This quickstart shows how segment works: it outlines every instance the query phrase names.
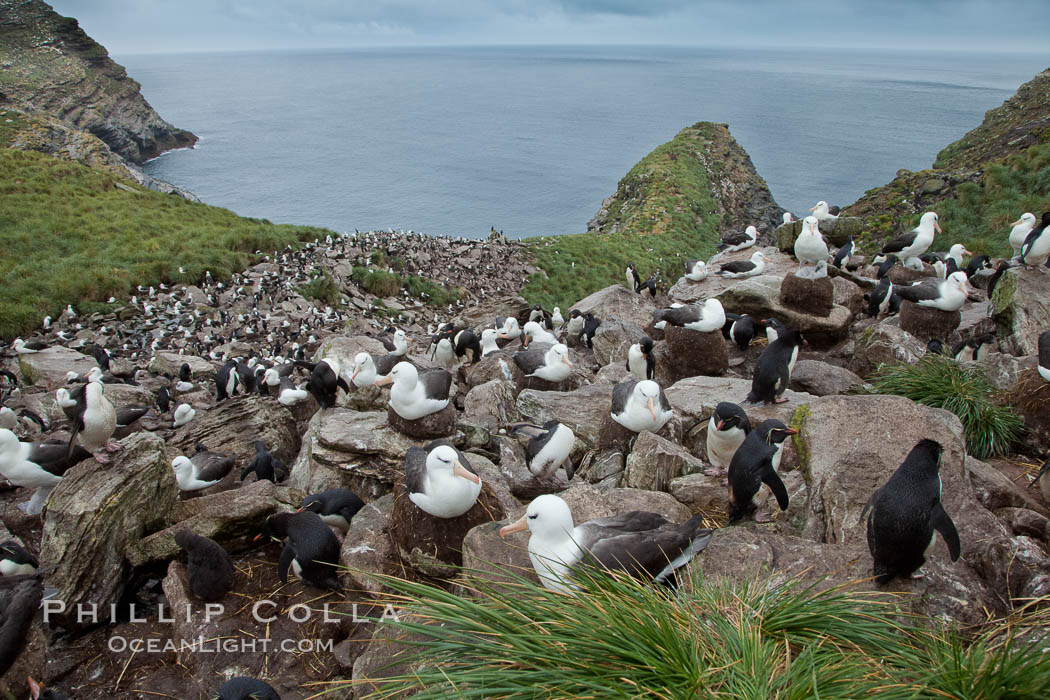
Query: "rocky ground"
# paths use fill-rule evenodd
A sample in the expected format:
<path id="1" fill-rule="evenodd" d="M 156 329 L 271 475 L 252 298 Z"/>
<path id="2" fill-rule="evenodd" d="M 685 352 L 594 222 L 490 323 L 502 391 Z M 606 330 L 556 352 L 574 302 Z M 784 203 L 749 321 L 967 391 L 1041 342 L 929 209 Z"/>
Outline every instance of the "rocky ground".
<path id="1" fill-rule="evenodd" d="M 65 439 L 68 426 L 53 397 L 69 371 L 84 373 L 96 364 L 88 353 L 96 344 L 110 349 L 112 371 L 137 383 L 105 385 L 113 404 L 148 404 L 186 361 L 192 366 L 194 388 L 175 397 L 197 409 L 197 418 L 179 429 L 154 406 L 109 467 L 88 460 L 74 466 L 54 491 L 43 518 L 26 516 L 15 506 L 30 494 L 12 487 L 2 495 L 5 528 L 40 558 L 45 580 L 68 606 L 121 604 L 117 620 L 88 624 L 67 613 L 33 626 L 29 646 L 3 681 L 18 694 L 28 673 L 79 697 L 205 697 L 228 676 L 243 673 L 268 679 L 284 698 L 304 698 L 353 680 L 327 697 L 352 697 L 383 676 L 394 649 L 388 628 L 362 618 L 382 612 L 369 603 L 386 590 L 381 575 L 407 576 L 444 585 L 462 583 L 456 565 L 479 570 L 498 562 L 530 569 L 523 534 L 501 541 L 495 531 L 540 492 L 561 492 L 579 521 L 634 509 L 657 511 L 679 522 L 698 512 L 717 532 L 695 564 L 707 575 L 742 581 L 762 576 L 775 583 L 795 575 L 835 583 L 867 578 L 872 570 L 860 514 L 872 491 L 885 482 L 919 438 L 933 438 L 944 444 L 943 499 L 963 538 L 962 558 L 952 564 L 942 543 L 934 542 L 922 581 L 894 581 L 887 590 L 908 594 L 912 609 L 943 621 L 971 625 L 1010 611 L 1017 601 L 1050 593 L 1050 509 L 1028 482 L 1048 444 L 1035 419 L 1022 453 L 986 463 L 965 455 L 961 422 L 952 414 L 899 397 L 863 395 L 865 381 L 883 362 L 914 361 L 925 353 L 926 338 L 902 330 L 900 317 L 867 318 L 862 296 L 873 272 L 864 266 L 827 279 L 827 315 L 785 304 L 780 291 L 797 263 L 771 245 L 766 274 L 745 280 L 680 281 L 656 300 L 613 285 L 573 306 L 602 320 L 591 347 L 569 337 L 574 372 L 563 384 L 540 386 L 511 370 L 510 347 L 471 366 L 453 366 L 455 405 L 445 427 L 486 484 L 481 501 L 468 514 L 449 521 L 428 521 L 403 495 L 403 456 L 408 447 L 428 443 L 404 435 L 388 419 L 385 390 L 372 387 L 339 394 L 337 407 L 320 411 L 312 400 L 290 408 L 256 394 L 215 402 L 214 376 L 225 355 L 269 359 L 304 346 L 308 358 L 337 358 L 345 371 L 356 352 L 384 353 L 374 335 L 390 323 L 409 330 L 411 361 L 429 367 L 427 324 L 452 319 L 480 329 L 500 315 L 528 316 L 528 305 L 514 294 L 529 269 L 517 245 L 373 232 L 273 256 L 229 283 L 146 291 L 106 315 L 57 319 L 41 337 L 52 345 L 42 352 L 3 359 L 20 383 L 5 405 L 34 410 L 46 419 L 49 437 Z M 729 312 L 779 318 L 811 339 L 795 370 L 785 404 L 745 407 L 753 423 L 774 416 L 801 430 L 780 466 L 791 505 L 771 523 L 726 527 L 727 495 L 724 479 L 706 474 L 706 422 L 718 401 L 743 403 L 764 338 L 742 352 L 719 335 L 651 328 L 653 311 L 671 302 L 696 302 L 715 295 Z M 342 541 L 342 595 L 276 579 L 277 546 L 252 542 L 268 514 L 297 508 L 306 494 L 337 486 L 350 488 L 367 502 Z M 994 298 L 967 303 L 949 340 L 997 332 L 1000 350 L 981 363 L 1004 390 L 1046 392 L 1045 383 L 1032 384 L 1035 334 L 1050 326 L 1048 273 L 1013 270 L 1001 281 Z M 657 374 L 675 414 L 660 434 L 623 435 L 609 419 L 612 386 L 626 377 L 626 349 L 648 332 L 656 341 Z M 348 279 L 353 264 L 367 264 L 376 250 L 405 261 L 406 272 L 442 270 L 467 289 L 461 305 L 437 310 L 410 296 L 378 301 Z M 173 535 L 186 528 L 215 539 L 232 554 L 237 570 L 236 586 L 213 618 L 187 593 L 183 560 Z M 526 469 L 522 447 L 500 430 L 510 422 L 558 419 L 575 431 L 574 476 L 537 481 Z M 180 495 L 169 463 L 198 442 L 238 457 L 230 478 L 191 497 Z M 280 484 L 237 479 L 259 439 L 292 468 Z M 319 269 L 327 270 L 345 296 L 335 307 L 318 306 L 294 291 Z M 39 426 L 20 420 L 22 439 L 43 439 Z M 155 651 L 125 647 L 135 639 L 158 639 Z M 127 619 L 126 605 L 133 602 L 139 622 Z M 747 259 L 749 249 L 724 259 Z M 196 650 L 176 649 L 195 639 Z"/>

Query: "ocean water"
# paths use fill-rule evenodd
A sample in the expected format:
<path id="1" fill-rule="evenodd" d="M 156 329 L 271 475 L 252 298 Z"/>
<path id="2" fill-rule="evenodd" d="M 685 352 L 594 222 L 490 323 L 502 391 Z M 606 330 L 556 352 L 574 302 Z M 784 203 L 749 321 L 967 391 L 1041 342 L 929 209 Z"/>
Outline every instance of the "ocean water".
<path id="1" fill-rule="evenodd" d="M 491 225 L 512 237 L 580 232 L 631 165 L 686 126 L 701 120 L 727 122 L 782 206 L 800 215 L 820 199 L 842 206 L 893 177 L 898 168 L 928 168 L 939 149 L 964 134 L 1047 63 L 1043 56 L 812 50 L 780 50 L 617 47 L 509 47 L 116 56 L 164 119 L 201 137 L 197 148 L 168 153 L 146 164 L 149 173 L 192 190 L 206 202 L 277 222 L 321 225 L 340 231 L 395 228 L 440 235 L 485 236 Z"/>

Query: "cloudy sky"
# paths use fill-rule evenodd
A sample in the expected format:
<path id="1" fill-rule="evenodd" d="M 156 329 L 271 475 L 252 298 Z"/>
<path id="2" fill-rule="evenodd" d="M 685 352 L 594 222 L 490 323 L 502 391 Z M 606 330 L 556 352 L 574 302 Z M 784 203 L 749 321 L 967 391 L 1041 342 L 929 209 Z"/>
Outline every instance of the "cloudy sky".
<path id="1" fill-rule="evenodd" d="M 354 0 L 50 0 L 58 12 L 77 18 L 86 31 L 114 54 L 169 52 L 425 45 L 576 44 L 656 44 L 714 46 L 884 47 L 1035 52 L 1050 53 L 1050 0 Z"/>

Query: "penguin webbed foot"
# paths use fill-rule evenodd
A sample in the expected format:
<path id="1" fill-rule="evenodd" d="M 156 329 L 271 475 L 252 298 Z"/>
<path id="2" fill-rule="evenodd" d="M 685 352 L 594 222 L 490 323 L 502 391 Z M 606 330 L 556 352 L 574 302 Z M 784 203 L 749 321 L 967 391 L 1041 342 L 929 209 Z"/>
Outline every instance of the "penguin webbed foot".
<path id="1" fill-rule="evenodd" d="M 757 523 L 769 523 L 774 521 L 774 518 L 771 512 L 765 509 L 755 510 L 751 516 L 752 520 Z"/>
<path id="2" fill-rule="evenodd" d="M 786 403 L 790 400 L 785 397 L 777 397 L 773 399 L 773 404 L 779 404 Z"/>
<path id="3" fill-rule="evenodd" d="M 108 464 L 112 461 L 103 451 L 92 452 L 92 455 L 97 462 L 101 464 Z"/>
<path id="4" fill-rule="evenodd" d="M 726 471 L 722 468 L 713 466 L 702 470 L 703 474 L 707 476 L 714 477 L 722 477 L 726 475 Z"/>
<path id="5" fill-rule="evenodd" d="M 104 450 L 109 453 L 115 453 L 123 450 L 123 445 L 117 442 L 111 441 L 107 441 L 104 446 Z"/>

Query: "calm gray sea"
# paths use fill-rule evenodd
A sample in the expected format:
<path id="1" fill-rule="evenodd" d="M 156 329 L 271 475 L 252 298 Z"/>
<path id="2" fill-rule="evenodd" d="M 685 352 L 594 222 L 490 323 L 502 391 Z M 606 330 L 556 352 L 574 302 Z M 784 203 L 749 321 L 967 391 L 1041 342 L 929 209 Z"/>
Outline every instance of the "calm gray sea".
<path id="1" fill-rule="evenodd" d="M 206 202 L 272 221 L 319 225 L 339 230 L 401 228 L 433 234 L 484 236 L 492 225 L 513 237 L 580 232 L 631 165 L 684 127 L 702 119 L 728 123 L 781 204 L 798 215 L 821 199 L 843 205 L 892 178 L 898 168 L 928 168 L 939 149 L 962 135 L 1048 63 L 1045 56 L 1031 55 L 619 47 L 513 47 L 117 56 L 163 118 L 200 136 L 196 149 L 169 153 L 149 163 L 146 171 L 196 192 Z"/>

